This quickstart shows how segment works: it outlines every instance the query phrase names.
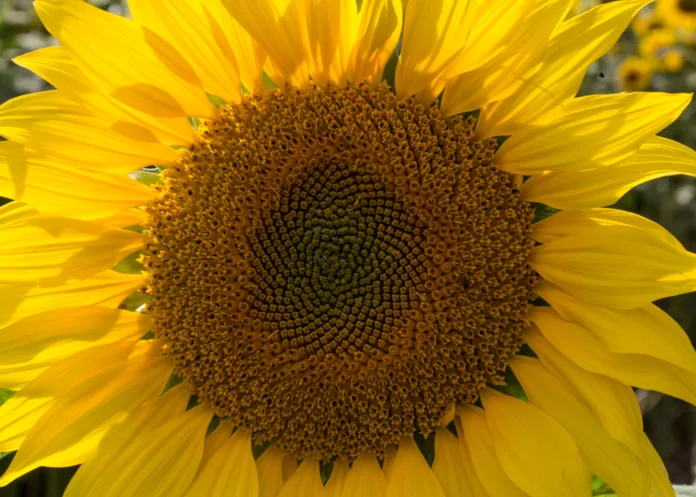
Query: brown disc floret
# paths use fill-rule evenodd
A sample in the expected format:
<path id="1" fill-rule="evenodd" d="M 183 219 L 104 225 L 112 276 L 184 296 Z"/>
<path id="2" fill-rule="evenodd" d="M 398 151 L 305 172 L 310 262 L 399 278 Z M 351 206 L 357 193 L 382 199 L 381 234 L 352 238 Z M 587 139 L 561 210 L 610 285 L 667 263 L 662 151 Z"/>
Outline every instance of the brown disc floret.
<path id="1" fill-rule="evenodd" d="M 521 197 L 513 176 L 497 169 L 493 161 L 496 141 L 474 138 L 475 118 L 442 118 L 437 107 L 396 98 L 387 86 L 355 86 L 298 89 L 291 86 L 245 97 L 241 104 L 225 107 L 200 129 L 200 139 L 167 171 L 157 199 L 150 204 L 146 254 L 148 310 L 154 318 L 154 333 L 166 342 L 166 351 L 199 400 L 213 407 L 218 415 L 252 431 L 257 441 L 271 441 L 297 457 L 355 456 L 363 450 L 378 454 L 416 430 L 427 434 L 450 407 L 476 401 L 480 387 L 501 381 L 508 359 L 519 350 L 537 276 L 527 262 L 533 242 L 527 237 L 534 211 Z"/>

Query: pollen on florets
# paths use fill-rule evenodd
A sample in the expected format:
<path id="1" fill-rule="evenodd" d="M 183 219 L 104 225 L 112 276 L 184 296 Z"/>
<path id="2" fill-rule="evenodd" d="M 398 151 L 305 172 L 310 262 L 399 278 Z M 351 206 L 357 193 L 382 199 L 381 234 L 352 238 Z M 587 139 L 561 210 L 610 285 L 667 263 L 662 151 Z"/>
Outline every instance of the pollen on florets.
<path id="1" fill-rule="evenodd" d="M 527 262 L 533 243 L 528 237 L 534 210 L 521 199 L 513 177 L 494 166 L 495 140 L 477 140 L 474 135 L 475 118 L 442 118 L 437 107 L 398 99 L 387 86 L 353 86 L 299 89 L 291 86 L 245 97 L 241 104 L 226 107 L 200 130 L 200 139 L 167 171 L 157 199 L 150 204 L 146 253 L 148 308 L 154 319 L 154 334 L 167 343 L 167 352 L 200 401 L 212 406 L 217 414 L 251 430 L 258 441 L 270 441 L 296 457 L 354 456 L 363 451 L 382 454 L 386 447 L 417 431 L 427 434 L 453 406 L 476 401 L 479 388 L 501 381 L 509 359 L 520 347 L 537 276 Z"/>

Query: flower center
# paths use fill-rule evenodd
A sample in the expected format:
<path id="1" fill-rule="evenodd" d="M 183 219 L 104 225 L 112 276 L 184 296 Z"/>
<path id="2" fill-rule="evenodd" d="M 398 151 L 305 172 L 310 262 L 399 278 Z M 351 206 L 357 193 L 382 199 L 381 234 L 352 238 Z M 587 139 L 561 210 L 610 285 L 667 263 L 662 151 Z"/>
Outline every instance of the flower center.
<path id="1" fill-rule="evenodd" d="M 395 98 L 388 86 L 365 85 L 301 90 L 289 87 L 246 97 L 241 105 L 227 106 L 201 129 L 201 137 L 166 174 L 158 199 L 148 207 L 147 284 L 155 334 L 167 343 L 166 351 L 201 402 L 211 405 L 218 415 L 253 431 L 256 441 L 271 441 L 297 457 L 353 456 L 365 450 L 377 454 L 416 431 L 428 434 L 451 407 L 476 401 L 479 389 L 490 383 L 500 383 L 509 358 L 519 350 L 537 275 L 526 262 L 533 243 L 527 236 L 534 211 L 521 197 L 512 175 L 498 170 L 492 162 L 497 141 L 474 138 L 475 118 L 442 118 L 437 108 Z"/>
<path id="2" fill-rule="evenodd" d="M 678 0 L 678 6 L 680 10 L 685 12 L 692 13 L 696 13 L 696 0 Z"/>

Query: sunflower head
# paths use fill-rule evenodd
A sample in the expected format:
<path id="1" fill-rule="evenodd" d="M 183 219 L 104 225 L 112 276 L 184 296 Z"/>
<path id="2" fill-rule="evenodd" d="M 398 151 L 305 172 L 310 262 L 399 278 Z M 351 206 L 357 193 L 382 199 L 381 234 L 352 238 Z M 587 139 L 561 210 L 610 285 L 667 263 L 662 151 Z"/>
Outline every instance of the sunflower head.
<path id="1" fill-rule="evenodd" d="M 696 29 L 696 0 L 658 0 L 657 8 L 660 13 L 671 26 L 689 31 Z"/>
<path id="2" fill-rule="evenodd" d="M 0 191 L 18 200 L 0 210 L 0 302 L 0 385 L 20 391 L 0 408 L 0 452 L 19 450 L 0 486 L 39 466 L 84 463 L 69 486 L 68 497 L 182 497 L 236 495 L 245 497 L 578 496 L 591 494 L 592 474 L 599 474 L 622 496 L 670 494 L 659 459 L 643 434 L 632 385 L 659 389 L 694 402 L 695 354 L 679 327 L 650 302 L 696 289 L 696 258 L 660 227 L 629 212 L 607 209 L 631 187 L 655 177 L 696 170 L 694 152 L 654 135 L 679 116 L 691 96 L 633 92 L 575 97 L 587 68 L 614 44 L 647 0 L 610 1 L 569 19 L 570 0 L 362 0 L 129 0 L 133 20 L 115 16 L 80 0 L 36 0 L 36 8 L 47 29 L 63 44 L 21 57 L 17 62 L 45 77 L 57 90 L 15 99 L 0 106 Z M 632 86 L 647 77 L 634 62 Z"/>
<path id="3" fill-rule="evenodd" d="M 644 90 L 648 88 L 654 71 L 653 65 L 650 61 L 640 57 L 628 57 L 620 64 L 617 75 L 619 86 L 623 91 L 633 91 Z"/>

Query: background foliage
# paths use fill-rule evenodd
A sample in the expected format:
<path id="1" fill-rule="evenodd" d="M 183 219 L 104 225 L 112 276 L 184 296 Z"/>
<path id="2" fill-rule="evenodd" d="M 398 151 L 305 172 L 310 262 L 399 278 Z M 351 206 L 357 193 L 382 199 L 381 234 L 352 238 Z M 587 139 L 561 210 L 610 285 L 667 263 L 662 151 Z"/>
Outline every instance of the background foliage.
<path id="1" fill-rule="evenodd" d="M 678 33 L 671 44 L 659 47 L 652 53 L 645 53 L 643 40 L 651 34 L 642 32 L 646 23 L 628 31 L 612 51 L 591 67 L 581 89 L 581 94 L 614 92 L 628 89 L 623 64 L 627 59 L 639 56 L 651 66 L 646 89 L 675 92 L 692 92 L 696 87 L 696 49 L 693 38 L 682 32 Z M 652 392 L 637 390 L 637 394 L 643 411 L 646 430 L 665 462 L 673 483 L 691 484 L 694 480 L 696 429 L 696 412 L 694 408 L 681 401 Z M 30 0 L 0 0 L 0 103 L 20 94 L 44 90 L 50 88 L 39 79 L 11 62 L 12 57 L 55 43 L 42 27 L 35 15 Z M 690 250 L 696 252 L 696 179 L 684 177 L 673 177 L 654 181 L 636 188 L 622 199 L 616 206 L 643 215 L 666 227 Z M 55 469 L 41 468 L 0 491 L 0 497 L 60 497 L 75 468 Z M 696 341 L 696 294 L 662 300 L 659 305 L 669 312 L 684 328 L 692 339 Z M 660 134 L 696 149 L 696 105 L 692 104 L 675 124 Z M 672 49 L 682 56 L 683 68 L 670 72 L 663 68 L 659 59 Z M 93 4 L 119 14 L 127 12 L 126 0 L 90 0 Z M 0 474 L 5 470 L 13 454 L 0 454 Z M 579 0 L 578 11 L 585 10 L 601 0 Z M 641 13 L 639 22 L 654 20 L 651 6 Z M 600 482 L 596 483 L 595 495 L 607 495 Z M 12 393 L 0 389 L 0 405 Z"/>

